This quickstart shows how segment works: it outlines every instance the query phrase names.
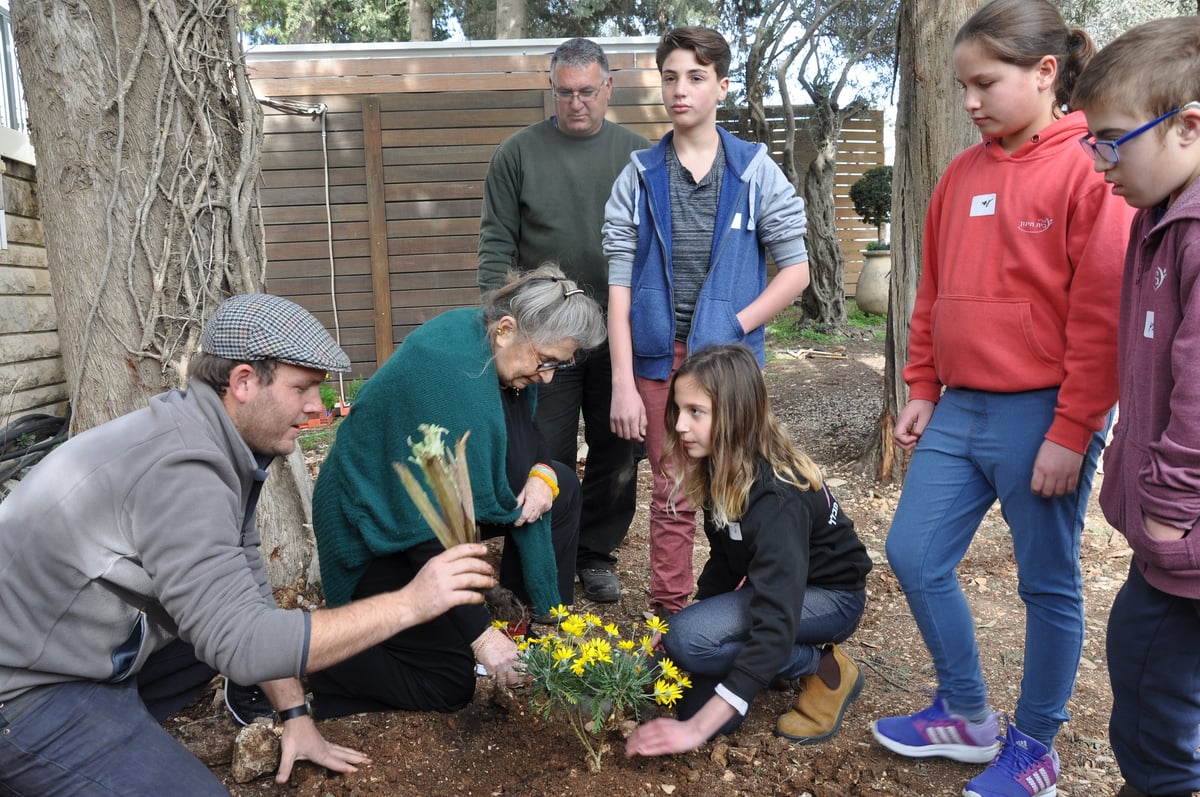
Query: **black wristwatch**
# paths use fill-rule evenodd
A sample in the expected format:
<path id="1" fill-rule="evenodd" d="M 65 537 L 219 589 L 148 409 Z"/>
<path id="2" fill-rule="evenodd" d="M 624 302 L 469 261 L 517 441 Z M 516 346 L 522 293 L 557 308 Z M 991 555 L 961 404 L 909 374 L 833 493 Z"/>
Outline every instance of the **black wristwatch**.
<path id="1" fill-rule="evenodd" d="M 312 711 L 310 701 L 306 698 L 305 702 L 299 705 L 276 713 L 276 720 L 281 723 L 303 716 L 312 716 Z"/>

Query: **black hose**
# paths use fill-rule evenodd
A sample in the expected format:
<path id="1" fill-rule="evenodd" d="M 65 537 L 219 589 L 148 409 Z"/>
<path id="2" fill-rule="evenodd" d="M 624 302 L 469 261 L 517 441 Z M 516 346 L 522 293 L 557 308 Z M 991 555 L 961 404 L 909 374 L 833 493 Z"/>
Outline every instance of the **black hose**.
<path id="1" fill-rule="evenodd" d="M 38 461 L 50 450 L 66 440 L 69 428 L 70 412 L 64 417 L 34 413 L 16 419 L 0 430 L 0 463 L 7 463 L 0 467 L 0 483 L 7 481 Z"/>

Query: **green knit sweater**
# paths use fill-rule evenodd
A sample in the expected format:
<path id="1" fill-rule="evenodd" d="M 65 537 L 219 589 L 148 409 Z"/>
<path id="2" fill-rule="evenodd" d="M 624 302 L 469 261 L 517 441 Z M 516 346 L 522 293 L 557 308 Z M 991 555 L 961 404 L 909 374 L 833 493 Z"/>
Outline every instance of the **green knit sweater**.
<path id="1" fill-rule="evenodd" d="M 403 551 L 434 536 L 405 491 L 391 463 L 406 462 L 411 453 L 408 441 L 421 439 L 420 424 L 434 424 L 447 428 L 446 442 L 452 445 L 469 429 L 466 449 L 477 522 L 509 526 L 520 514 L 506 475 L 507 437 L 498 376 L 480 308 L 447 311 L 414 330 L 357 395 L 351 412 L 339 425 L 336 439 L 320 470 L 313 497 L 313 515 L 326 603 L 333 606 L 348 602 L 371 559 Z M 527 590 L 539 613 L 559 603 L 556 566 L 548 512 L 533 524 L 514 528 L 511 538 L 518 546 Z M 532 415 L 536 398 L 535 389 L 526 389 Z"/>

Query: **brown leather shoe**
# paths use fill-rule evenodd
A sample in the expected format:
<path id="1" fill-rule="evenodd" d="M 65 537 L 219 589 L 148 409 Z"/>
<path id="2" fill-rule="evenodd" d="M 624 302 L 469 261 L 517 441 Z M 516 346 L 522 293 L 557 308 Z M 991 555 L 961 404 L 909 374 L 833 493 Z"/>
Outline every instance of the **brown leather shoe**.
<path id="1" fill-rule="evenodd" d="M 800 744 L 815 744 L 831 738 L 839 731 L 846 708 L 860 695 L 864 682 L 864 676 L 855 663 L 833 644 L 832 653 L 838 665 L 841 678 L 839 688 L 833 691 L 815 674 L 803 678 L 803 687 L 793 708 L 778 719 L 776 734 Z"/>

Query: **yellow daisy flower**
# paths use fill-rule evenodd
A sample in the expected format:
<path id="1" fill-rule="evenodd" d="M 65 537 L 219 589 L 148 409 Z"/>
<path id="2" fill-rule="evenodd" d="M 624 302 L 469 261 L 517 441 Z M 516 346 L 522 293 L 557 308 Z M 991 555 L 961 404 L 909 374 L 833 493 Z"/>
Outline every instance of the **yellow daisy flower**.
<path id="1" fill-rule="evenodd" d="M 581 637 L 586 633 L 586 623 L 584 619 L 576 615 L 572 615 L 560 623 L 562 631 L 572 636 Z"/>
<path id="2" fill-rule="evenodd" d="M 657 703 L 670 707 L 681 698 L 682 691 L 678 684 L 669 681 L 661 678 L 655 682 L 654 689 L 654 698 Z"/>

